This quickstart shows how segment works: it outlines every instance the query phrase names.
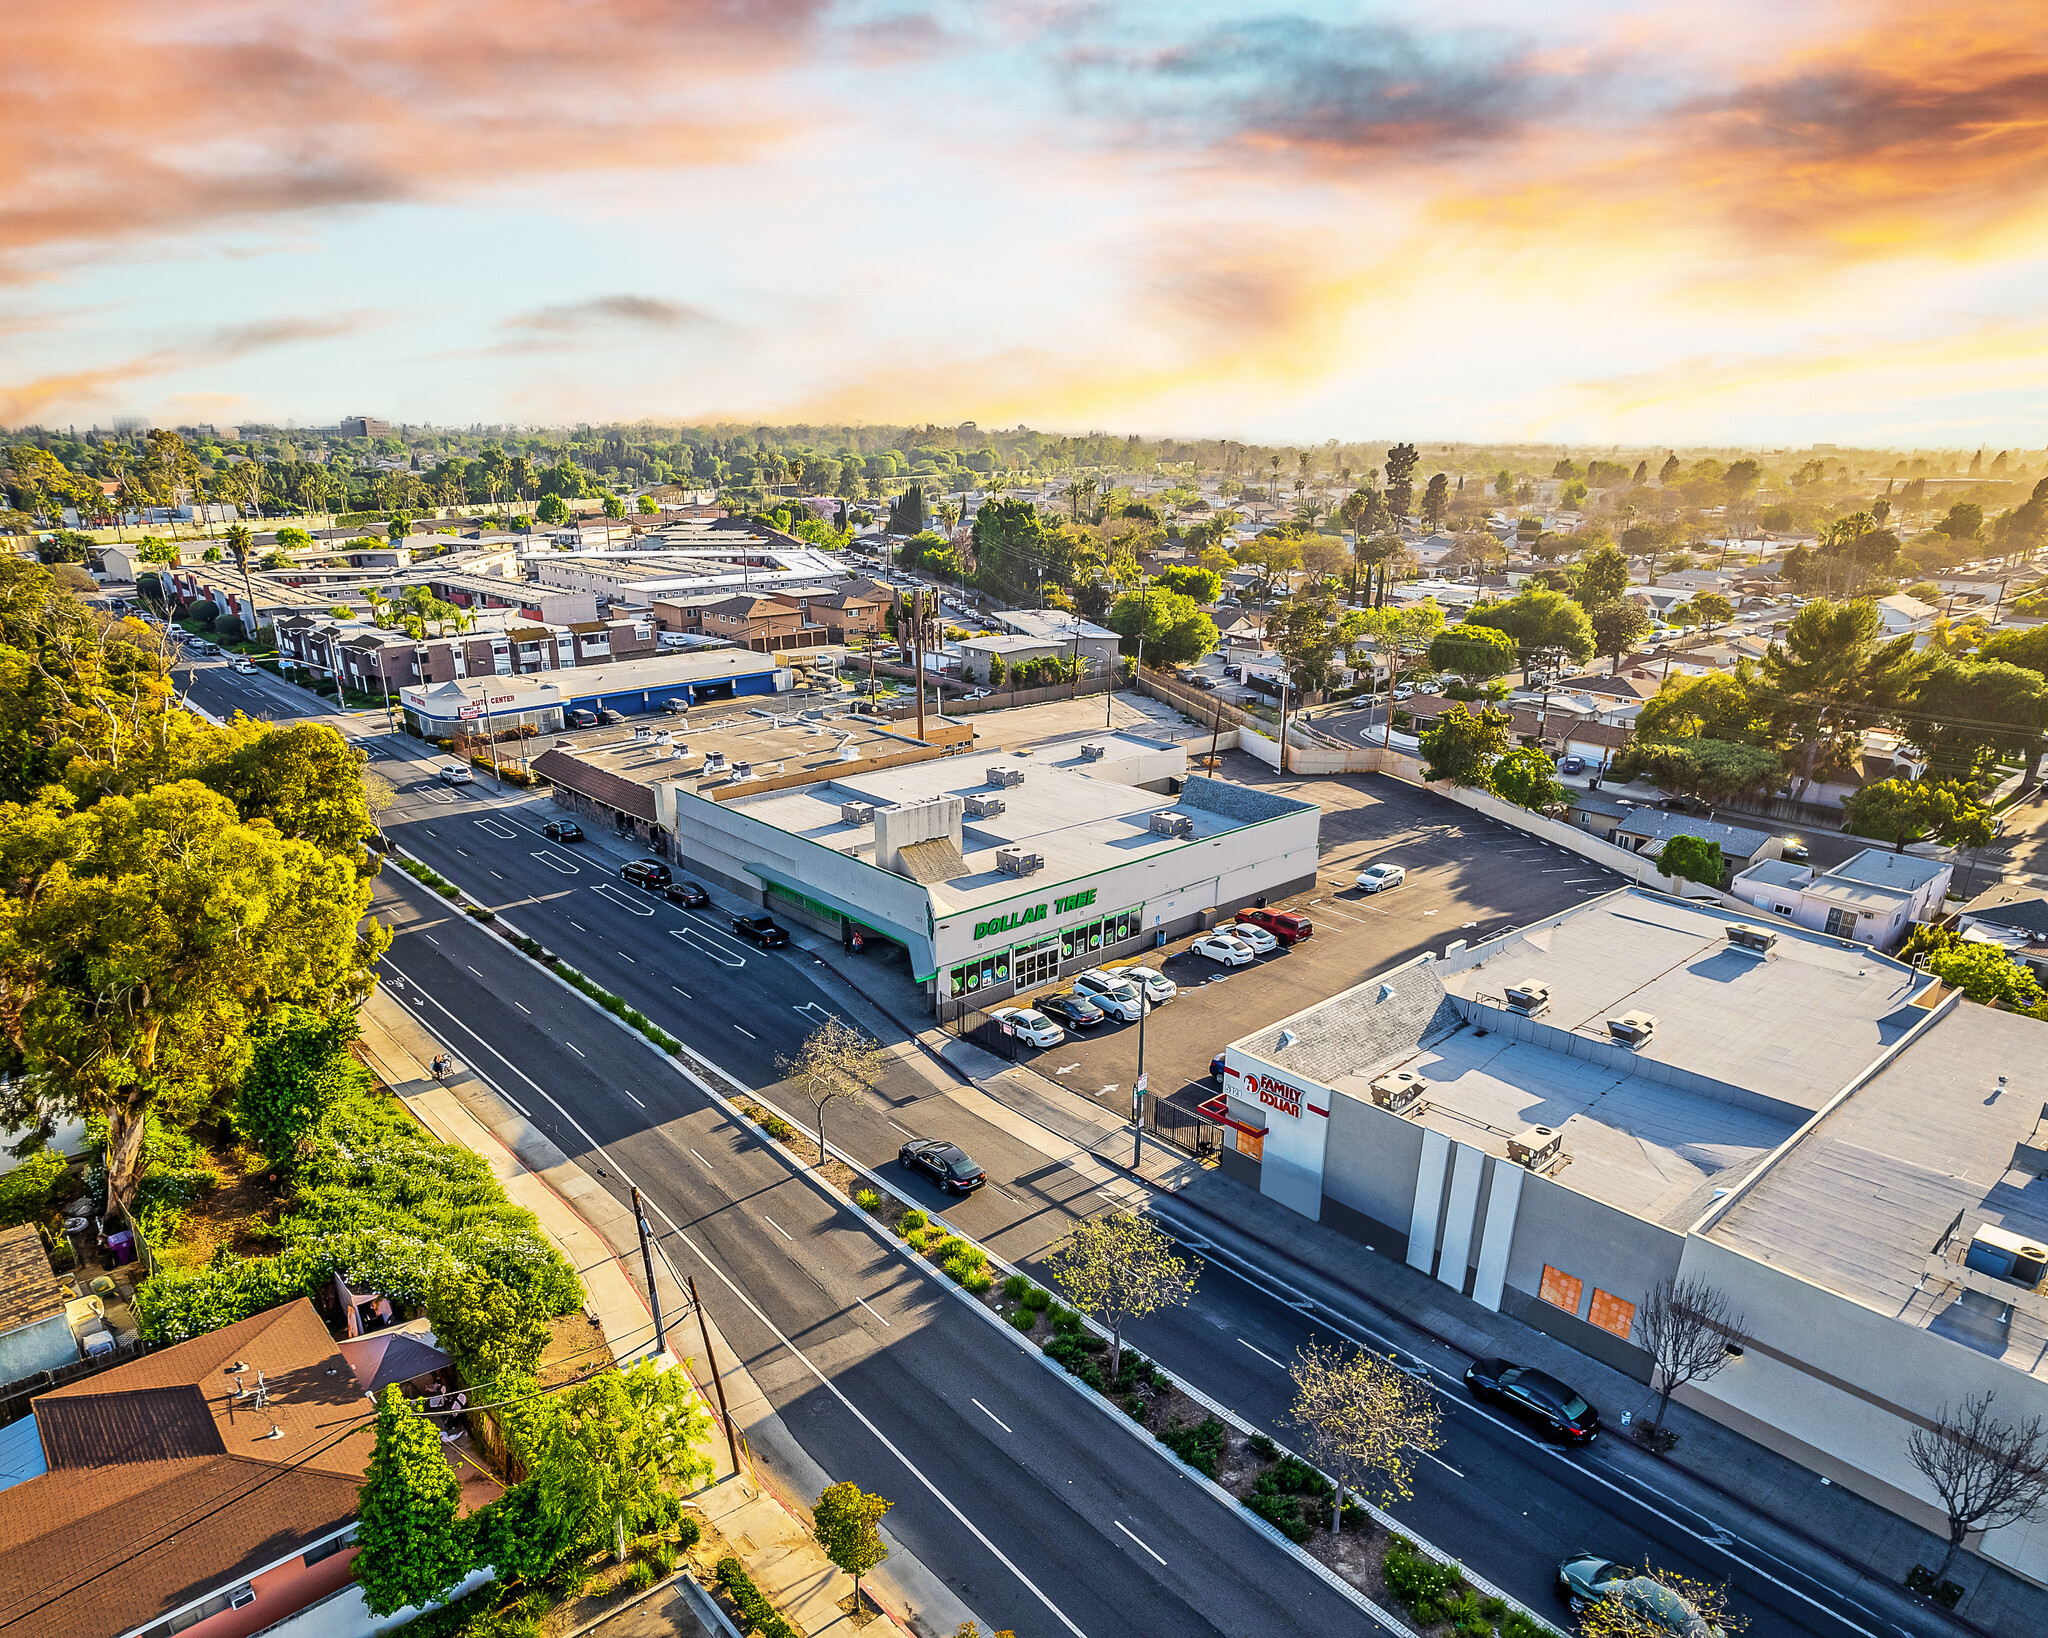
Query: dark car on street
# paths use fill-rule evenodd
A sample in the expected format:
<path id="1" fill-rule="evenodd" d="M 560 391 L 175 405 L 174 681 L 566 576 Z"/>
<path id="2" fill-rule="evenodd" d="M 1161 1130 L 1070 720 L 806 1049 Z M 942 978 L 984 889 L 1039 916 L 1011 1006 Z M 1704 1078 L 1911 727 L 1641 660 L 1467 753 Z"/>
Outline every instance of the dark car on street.
<path id="1" fill-rule="evenodd" d="M 1572 1444 L 1590 1443 L 1598 1434 L 1600 1419 L 1597 1410 L 1568 1385 L 1541 1371 L 1498 1358 L 1476 1360 L 1464 1375 L 1469 1390 L 1483 1402 L 1498 1405 L 1550 1435 Z"/>
<path id="2" fill-rule="evenodd" d="M 671 880 L 671 873 L 668 867 L 659 860 L 632 860 L 620 867 L 620 876 L 624 880 L 650 890 L 665 887 Z"/>
<path id="3" fill-rule="evenodd" d="M 733 915 L 731 924 L 734 932 L 764 947 L 775 947 L 787 945 L 789 941 L 788 933 L 767 916 L 757 916 Z"/>
<path id="4" fill-rule="evenodd" d="M 899 1166 L 923 1172 L 944 1190 L 965 1195 L 986 1182 L 986 1172 L 955 1144 L 940 1139 L 912 1139 L 899 1149 Z"/>
<path id="5" fill-rule="evenodd" d="M 1569 775 L 1576 775 L 1584 773 L 1587 765 L 1583 757 L 1575 755 L 1568 755 L 1559 760 L 1558 767 L 1560 772 Z"/>
<path id="6" fill-rule="evenodd" d="M 1314 929 L 1309 918 L 1298 913 L 1260 908 L 1239 911 L 1237 919 L 1263 928 L 1270 933 L 1283 945 L 1290 945 L 1312 938 Z"/>
<path id="7" fill-rule="evenodd" d="M 570 820 L 555 820 L 542 826 L 542 833 L 545 838 L 564 843 L 578 842 L 584 840 L 584 832 L 579 824 Z"/>
<path id="8" fill-rule="evenodd" d="M 708 894 L 702 886 L 686 878 L 666 884 L 662 890 L 663 896 L 671 902 L 692 908 L 704 907 L 710 903 Z"/>
<path id="9" fill-rule="evenodd" d="M 1093 1028 L 1102 1023 L 1105 1017 L 1104 1011 L 1086 998 L 1070 993 L 1061 993 L 1034 1003 L 1037 1010 L 1070 1028 L 1081 1030 Z"/>
<path id="10" fill-rule="evenodd" d="M 1683 1596 L 1649 1575 L 1638 1575 L 1631 1567 L 1582 1550 L 1560 1564 L 1556 1590 L 1576 1616 L 1612 1599 L 1625 1612 L 1624 1621 L 1611 1630 L 1664 1634 L 1671 1638 L 1726 1638 L 1722 1629 L 1705 1620 Z"/>

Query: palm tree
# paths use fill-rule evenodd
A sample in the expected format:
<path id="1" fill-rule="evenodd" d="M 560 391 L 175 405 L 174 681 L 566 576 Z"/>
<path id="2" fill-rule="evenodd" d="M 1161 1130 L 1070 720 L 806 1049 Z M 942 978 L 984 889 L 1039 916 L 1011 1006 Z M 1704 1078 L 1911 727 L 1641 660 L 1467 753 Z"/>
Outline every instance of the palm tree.
<path id="1" fill-rule="evenodd" d="M 237 565 L 244 582 L 248 619 L 243 622 L 245 636 L 252 639 L 256 636 L 258 627 L 257 612 L 249 566 L 253 537 L 248 527 L 238 521 L 227 528 L 224 540 Z"/>

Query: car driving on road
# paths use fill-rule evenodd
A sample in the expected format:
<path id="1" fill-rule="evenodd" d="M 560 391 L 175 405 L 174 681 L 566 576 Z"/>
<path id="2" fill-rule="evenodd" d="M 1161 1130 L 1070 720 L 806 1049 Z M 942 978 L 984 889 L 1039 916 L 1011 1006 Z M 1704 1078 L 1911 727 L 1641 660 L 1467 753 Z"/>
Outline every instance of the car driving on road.
<path id="1" fill-rule="evenodd" d="M 1072 993 L 1062 993 L 1038 1000 L 1037 1011 L 1063 1022 L 1066 1027 L 1079 1030 L 1094 1028 L 1104 1021 L 1105 1013 L 1087 997 Z"/>
<path id="2" fill-rule="evenodd" d="M 788 945 L 789 934 L 768 916 L 733 915 L 731 923 L 734 932 L 766 948 Z"/>
<path id="3" fill-rule="evenodd" d="M 946 1191 L 966 1195 L 986 1182 L 986 1172 L 955 1144 L 941 1139 L 913 1139 L 900 1147 L 898 1164 L 904 1168 L 923 1172 Z"/>
<path id="4" fill-rule="evenodd" d="M 1684 1598 L 1667 1586 L 1624 1565 L 1595 1554 L 1579 1552 L 1559 1566 L 1557 1589 L 1576 1616 L 1611 1598 L 1619 1599 L 1634 1618 L 1629 1631 L 1660 1631 L 1674 1638 L 1724 1638 L 1723 1630 L 1706 1621 Z"/>
<path id="5" fill-rule="evenodd" d="M 1541 1371 L 1496 1358 L 1476 1360 L 1465 1373 L 1466 1384 L 1476 1399 L 1499 1406 L 1566 1443 L 1589 1444 L 1598 1434 L 1600 1423 L 1598 1410 L 1567 1384 Z"/>
<path id="6" fill-rule="evenodd" d="M 469 783 L 473 781 L 473 775 L 467 766 L 457 763 L 444 764 L 437 771 L 437 775 L 444 783 L 453 784 Z"/>
<path id="7" fill-rule="evenodd" d="M 252 675 L 258 670 L 255 664 L 246 658 L 238 657 L 232 662 L 231 669 L 235 674 Z"/>
<path id="8" fill-rule="evenodd" d="M 1256 960 L 1255 952 L 1240 939 L 1218 933 L 1213 933 L 1196 941 L 1190 948 L 1190 953 L 1232 968 L 1254 964 Z"/>
<path id="9" fill-rule="evenodd" d="M 1405 880 L 1405 867 L 1383 862 L 1374 864 L 1360 874 L 1356 884 L 1359 890 L 1368 894 L 1375 894 L 1384 890 L 1401 885 Z"/>
<path id="10" fill-rule="evenodd" d="M 584 832 L 579 824 L 570 820 L 554 820 L 542 826 L 542 835 L 549 840 L 566 843 L 581 842 L 584 838 Z"/>
<path id="11" fill-rule="evenodd" d="M 708 893 L 701 885 L 687 879 L 680 879 L 664 885 L 661 890 L 664 897 L 670 901 L 691 908 L 701 908 L 709 905 L 710 901 Z"/>
<path id="12" fill-rule="evenodd" d="M 657 860 L 644 859 L 630 861 L 620 867 L 621 878 L 635 885 L 652 890 L 663 887 L 671 881 L 672 875 L 667 865 Z"/>
<path id="13" fill-rule="evenodd" d="M 1040 1049 L 1062 1044 L 1066 1037 L 1061 1027 L 1043 1014 L 1027 1008 L 1000 1007 L 991 1010 L 989 1016 L 1010 1025 L 1015 1034 L 1032 1046 Z"/>

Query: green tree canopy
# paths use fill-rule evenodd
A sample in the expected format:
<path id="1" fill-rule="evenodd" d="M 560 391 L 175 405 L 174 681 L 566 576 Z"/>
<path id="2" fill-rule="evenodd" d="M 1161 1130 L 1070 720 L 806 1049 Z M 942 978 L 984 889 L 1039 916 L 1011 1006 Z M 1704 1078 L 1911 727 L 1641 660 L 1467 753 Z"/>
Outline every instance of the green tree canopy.
<path id="1" fill-rule="evenodd" d="M 1496 678 L 1515 668 L 1519 655 L 1517 641 L 1507 632 L 1488 625 L 1473 625 L 1468 623 L 1442 630 L 1429 644 L 1428 663 L 1436 672 L 1453 674 L 1474 682 Z"/>
<path id="2" fill-rule="evenodd" d="M 1577 599 L 1589 614 L 1624 597 L 1629 583 L 1628 559 L 1610 543 L 1599 547 L 1582 560 L 1577 570 Z"/>
<path id="3" fill-rule="evenodd" d="M 1907 737 L 1927 754 L 1929 772 L 1940 778 L 1971 780 L 1993 756 L 2020 760 L 2031 768 L 2041 749 L 2043 729 L 2048 729 L 2048 679 L 2034 671 L 2002 661 L 1970 662 L 1937 655 L 1920 672 L 1912 697 L 1913 716 L 1903 724 Z"/>
<path id="4" fill-rule="evenodd" d="M 1535 746 L 1522 746 L 1498 756 L 1489 770 L 1489 786 L 1497 796 L 1533 811 L 1546 812 L 1561 808 L 1568 800 L 1568 793 L 1557 777 L 1555 767 L 1548 755 Z"/>
<path id="5" fill-rule="evenodd" d="M 1672 740 L 1650 739 L 1640 734 L 1614 759 L 1614 772 L 1619 779 L 1648 778 L 1661 789 L 1695 796 L 1711 804 L 1722 804 L 1766 788 L 1778 777 L 1781 765 L 1780 753 L 1768 747 L 1701 737 Z"/>
<path id="6" fill-rule="evenodd" d="M 1215 649 L 1221 640 L 1212 619 L 1188 597 L 1153 583 L 1144 590 L 1142 608 L 1145 663 L 1163 666 L 1190 664 Z M 1136 655 L 1141 616 L 1139 594 L 1131 591 L 1118 598 L 1110 610 L 1106 623 L 1121 636 L 1120 652 Z"/>
<path id="7" fill-rule="evenodd" d="M 372 1078 L 347 1050 L 360 1031 L 352 1008 L 325 1015 L 287 1003 L 262 1022 L 252 1034 L 252 1059 L 236 1091 L 236 1122 L 255 1146 L 279 1168 L 291 1168 L 302 1144 L 322 1128 L 328 1113 L 352 1092 L 366 1089 Z"/>
<path id="8" fill-rule="evenodd" d="M 1999 945 L 1959 941 L 1947 948 L 1935 950 L 1928 956 L 1927 967 L 1939 979 L 1973 1000 L 1987 1005 L 1995 1002 L 2006 1008 L 2039 1017 L 2048 1012 L 2048 998 L 2029 968 L 2014 962 Z"/>
<path id="9" fill-rule="evenodd" d="M 359 1494 L 358 1537 L 360 1549 L 352 1571 L 372 1614 L 386 1617 L 407 1606 L 424 1605 L 440 1599 L 468 1573 L 472 1559 L 459 1516 L 460 1486 L 443 1453 L 440 1429 L 413 1411 L 397 1384 L 390 1384 L 377 1397 L 376 1444 Z"/>
<path id="10" fill-rule="evenodd" d="M 1333 596 L 1324 589 L 1300 594 L 1280 606 L 1267 620 L 1266 639 L 1287 663 L 1291 684 L 1303 693 L 1324 692 L 1335 684 L 1338 670 L 1347 650 L 1347 632 L 1353 629 Z"/>
<path id="11" fill-rule="evenodd" d="M 1731 671 L 1717 671 L 1700 676 L 1671 676 L 1642 708 L 1635 723 L 1636 736 L 1652 739 L 1687 739 L 1697 737 L 1756 745 L 1771 744 L 1774 702 L 1762 682 L 1755 663 L 1744 659 Z"/>
<path id="12" fill-rule="evenodd" d="M 1618 600 L 1599 605 L 1592 612 L 1590 619 L 1596 653 L 1611 660 L 1611 671 L 1618 672 L 1619 659 L 1635 650 L 1650 633 L 1650 618 L 1642 608 L 1633 602 Z"/>
<path id="13" fill-rule="evenodd" d="M 1221 597 L 1222 583 L 1221 575 L 1209 568 L 1190 565 L 1176 565 L 1167 568 L 1159 575 L 1157 583 L 1165 589 L 1189 597 L 1194 603 L 1205 606 L 1213 604 Z"/>
<path id="14" fill-rule="evenodd" d="M 1990 841 L 1994 828 L 1989 814 L 1976 797 L 1974 787 L 1961 781 L 1944 781 L 1930 777 L 1915 781 L 1895 779 L 1870 782 L 1850 795 L 1844 803 L 1845 815 L 1855 833 L 1875 839 L 1892 841 L 1900 852 L 1907 842 L 1929 834 L 1950 845 L 1983 846 Z"/>
<path id="15" fill-rule="evenodd" d="M 1037 603 L 1037 587 L 1049 576 L 1064 579 L 1065 553 L 1057 534 L 1048 532 L 1035 505 L 1024 499 L 990 498 L 976 512 L 972 527 L 977 585 L 990 592 Z"/>
<path id="16" fill-rule="evenodd" d="M 1462 623 L 1465 628 L 1489 626 L 1509 634 L 1516 642 L 1520 667 L 1525 670 L 1561 659 L 1584 665 L 1595 653 L 1593 630 L 1583 606 L 1558 591 L 1545 588 L 1530 588 L 1501 603 L 1480 605 L 1469 612 Z"/>
<path id="17" fill-rule="evenodd" d="M 1722 886 L 1726 873 L 1726 866 L 1719 843 L 1684 834 L 1670 837 L 1663 845 L 1658 862 L 1663 873 L 1672 877 L 1692 880 L 1717 889 Z"/>
<path id="18" fill-rule="evenodd" d="M 877 1495 L 867 1494 L 852 1482 L 842 1481 L 824 1489 L 813 1509 L 815 1538 L 834 1564 L 855 1578 L 855 1598 L 859 1597 L 859 1578 L 887 1559 L 888 1550 L 880 1535 L 879 1522 L 893 1504 Z"/>
<path id="19" fill-rule="evenodd" d="M 1419 737 L 1425 760 L 1424 777 L 1431 782 L 1446 780 L 1465 786 L 1487 788 L 1492 763 L 1507 750 L 1512 717 L 1508 712 L 1484 707 L 1476 717 L 1461 704 L 1454 704 L 1438 717 L 1436 726 Z"/>

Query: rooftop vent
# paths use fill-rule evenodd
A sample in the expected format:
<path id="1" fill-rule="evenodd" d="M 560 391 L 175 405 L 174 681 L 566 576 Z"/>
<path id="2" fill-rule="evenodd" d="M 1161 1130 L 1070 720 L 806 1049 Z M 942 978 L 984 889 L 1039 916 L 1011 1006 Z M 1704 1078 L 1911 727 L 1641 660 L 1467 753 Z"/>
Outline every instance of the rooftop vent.
<path id="1" fill-rule="evenodd" d="M 1563 1131 L 1545 1126 L 1533 1126 L 1507 1139 L 1507 1152 L 1509 1160 L 1532 1171 L 1541 1173 L 1554 1166 L 1562 1156 Z"/>
<path id="2" fill-rule="evenodd" d="M 1080 758 L 1085 762 L 1092 762 L 1102 760 L 1106 753 L 1106 748 L 1100 744 L 1083 744 L 1080 748 Z"/>
<path id="3" fill-rule="evenodd" d="M 1524 980 L 1505 988 L 1504 999 L 1509 1010 L 1526 1017 L 1536 1017 L 1549 1010 L 1551 986 L 1531 980 Z"/>
<path id="4" fill-rule="evenodd" d="M 1656 1016 L 1638 1009 L 1607 1020 L 1608 1031 L 1616 1041 L 1638 1050 L 1649 1042 L 1654 1034 L 1657 1024 Z"/>
<path id="5" fill-rule="evenodd" d="M 1733 950 L 1766 958 L 1771 958 L 1778 939 L 1777 931 L 1742 925 L 1729 925 L 1725 931 L 1729 946 Z"/>
<path id="6" fill-rule="evenodd" d="M 1429 1084 L 1425 1078 L 1410 1070 L 1394 1070 L 1374 1079 L 1368 1084 L 1374 1105 L 1397 1114 L 1406 1111 L 1425 1096 Z"/>
<path id="7" fill-rule="evenodd" d="M 702 774 L 709 775 L 726 771 L 726 759 L 724 753 L 716 751 L 706 753 L 702 769 Z"/>
<path id="8" fill-rule="evenodd" d="M 1020 849 L 1011 848 L 999 850 L 997 860 L 998 870 L 1015 876 L 1028 876 L 1043 868 L 1046 861 L 1041 853 L 1031 852 Z"/>
<path id="9" fill-rule="evenodd" d="M 1194 828 L 1190 817 L 1174 810 L 1159 810 L 1150 816 L 1150 830 L 1153 834 L 1170 837 L 1192 837 Z"/>
<path id="10" fill-rule="evenodd" d="M 753 772 L 753 765 L 747 761 L 736 761 L 731 764 L 731 775 L 736 779 L 747 779 L 751 777 Z"/>
<path id="11" fill-rule="evenodd" d="M 2048 1246 L 1988 1224 L 1975 1229 L 1964 1259 L 1966 1267 L 2030 1289 L 2038 1289 L 2048 1271 Z"/>
<path id="12" fill-rule="evenodd" d="M 875 808 L 874 804 L 853 800 L 842 802 L 840 809 L 840 816 L 842 823 L 854 826 L 863 826 L 873 823 Z"/>
<path id="13" fill-rule="evenodd" d="M 964 810 L 967 815 L 979 818 L 987 818 L 1006 812 L 1006 801 L 998 796 L 969 795 L 964 798 Z"/>

